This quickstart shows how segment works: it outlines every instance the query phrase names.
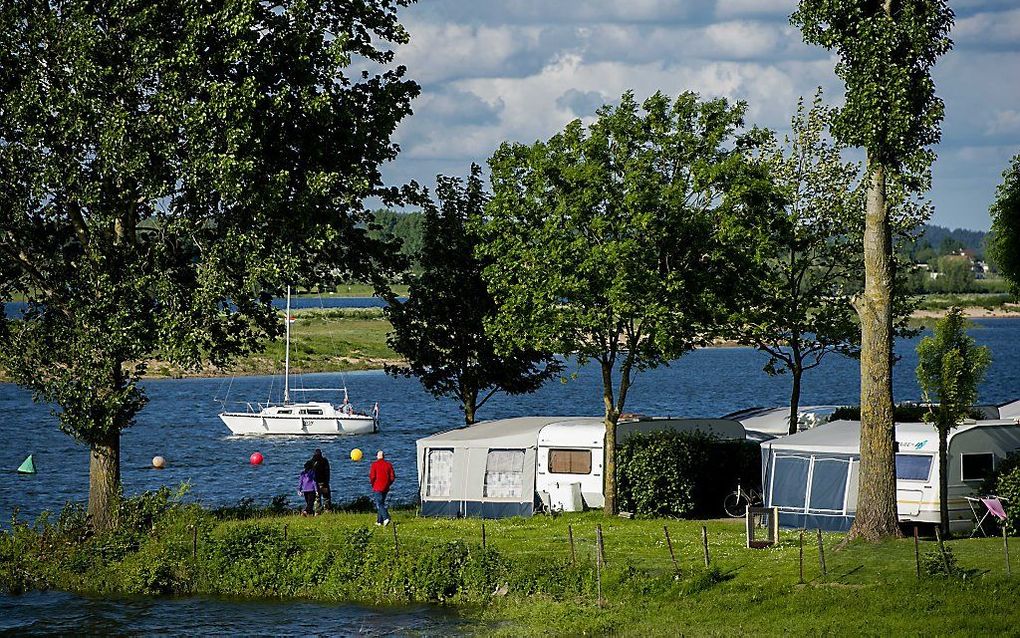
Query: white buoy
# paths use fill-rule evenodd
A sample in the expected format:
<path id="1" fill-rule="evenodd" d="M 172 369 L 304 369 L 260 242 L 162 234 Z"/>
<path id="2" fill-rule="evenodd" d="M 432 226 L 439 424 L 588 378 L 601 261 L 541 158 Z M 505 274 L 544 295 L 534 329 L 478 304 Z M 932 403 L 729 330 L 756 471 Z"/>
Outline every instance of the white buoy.
<path id="1" fill-rule="evenodd" d="M 158 455 L 153 457 L 152 462 L 152 466 L 156 469 L 164 469 L 166 462 L 165 458 Z"/>

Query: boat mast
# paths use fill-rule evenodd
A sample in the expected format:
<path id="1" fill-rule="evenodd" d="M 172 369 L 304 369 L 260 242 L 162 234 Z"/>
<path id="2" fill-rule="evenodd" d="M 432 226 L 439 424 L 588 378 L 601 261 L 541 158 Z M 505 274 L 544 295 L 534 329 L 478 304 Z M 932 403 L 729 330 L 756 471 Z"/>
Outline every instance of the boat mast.
<path id="1" fill-rule="evenodd" d="M 291 313 L 290 302 L 290 298 L 291 292 L 289 284 L 287 287 L 285 325 L 286 329 L 285 344 L 285 375 L 284 398 L 284 404 L 290 404 L 289 391 L 289 362 Z"/>

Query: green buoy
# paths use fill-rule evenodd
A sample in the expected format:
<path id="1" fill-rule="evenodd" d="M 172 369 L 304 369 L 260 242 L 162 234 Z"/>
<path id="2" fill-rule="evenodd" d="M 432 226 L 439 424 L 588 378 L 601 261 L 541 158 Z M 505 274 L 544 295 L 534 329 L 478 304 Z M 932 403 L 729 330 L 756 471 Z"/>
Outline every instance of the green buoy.
<path id="1" fill-rule="evenodd" d="M 33 455 L 29 455 L 19 467 L 16 471 L 20 474 L 36 474 L 36 469 L 34 464 Z"/>

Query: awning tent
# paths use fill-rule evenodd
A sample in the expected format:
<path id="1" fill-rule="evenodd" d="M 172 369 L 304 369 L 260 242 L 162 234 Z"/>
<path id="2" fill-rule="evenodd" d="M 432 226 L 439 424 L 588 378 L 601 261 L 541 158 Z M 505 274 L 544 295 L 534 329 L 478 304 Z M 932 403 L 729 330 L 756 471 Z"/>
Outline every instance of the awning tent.
<path id="1" fill-rule="evenodd" d="M 764 498 L 766 505 L 780 508 L 779 522 L 785 527 L 814 528 L 837 531 L 849 530 L 856 512 L 859 475 L 860 423 L 853 421 L 835 421 L 797 434 L 768 441 L 762 443 L 762 470 Z M 919 436 L 931 438 L 935 433 L 931 426 L 926 424 L 897 424 L 897 440 L 915 439 Z"/>

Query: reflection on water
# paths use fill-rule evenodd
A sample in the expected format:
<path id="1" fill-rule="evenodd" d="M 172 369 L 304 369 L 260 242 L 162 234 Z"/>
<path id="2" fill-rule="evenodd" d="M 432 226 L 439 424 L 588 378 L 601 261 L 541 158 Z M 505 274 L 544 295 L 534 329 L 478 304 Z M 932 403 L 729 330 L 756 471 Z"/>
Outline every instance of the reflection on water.
<path id="1" fill-rule="evenodd" d="M 0 596 L 0 635 L 217 635 L 276 636 L 282 635 L 445 636 L 457 633 L 460 622 L 452 611 L 433 606 L 391 607 L 368 607 L 297 601 L 244 601 L 206 597 L 172 599 L 134 598 L 98 599 L 57 592 L 34 592 L 16 597 Z"/>

